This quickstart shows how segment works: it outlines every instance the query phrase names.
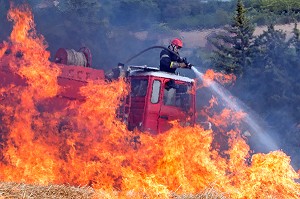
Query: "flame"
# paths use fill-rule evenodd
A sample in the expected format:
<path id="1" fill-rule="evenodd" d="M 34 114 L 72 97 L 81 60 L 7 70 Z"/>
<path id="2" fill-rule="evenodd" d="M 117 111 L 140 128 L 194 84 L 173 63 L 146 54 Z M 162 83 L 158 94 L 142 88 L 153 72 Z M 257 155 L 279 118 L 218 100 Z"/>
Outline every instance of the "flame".
<path id="1" fill-rule="evenodd" d="M 7 17 L 15 23 L 9 42 L 3 42 L 0 53 L 1 59 L 2 75 L 10 71 L 17 75 L 12 82 L 4 82 L 0 90 L 1 102 L 0 109 L 2 149 L 0 151 L 0 181 L 8 181 L 46 184 L 57 184 L 88 185 L 110 198 L 169 198 L 171 193 L 198 193 L 210 186 L 232 198 L 300 198 L 300 185 L 294 181 L 300 177 L 291 166 L 289 157 L 281 151 L 276 151 L 266 154 L 255 154 L 251 156 L 247 140 L 240 136 L 239 122 L 245 115 L 226 108 L 219 113 L 214 112 L 206 118 L 215 125 L 217 129 L 205 130 L 199 125 L 192 127 L 182 127 L 174 121 L 174 127 L 165 133 L 154 136 L 149 134 L 136 131 L 131 132 L 126 129 L 126 125 L 117 119 L 116 112 L 121 100 L 128 92 L 126 81 L 120 80 L 108 83 L 102 80 L 91 81 L 80 89 L 81 94 L 86 97 L 85 103 L 71 103 L 65 109 L 52 113 L 44 111 L 40 107 L 47 99 L 51 99 L 61 90 L 56 80 L 61 70 L 54 64 L 49 62 L 50 53 L 46 51 L 46 45 L 43 37 L 36 33 L 32 13 L 27 5 L 20 8 L 11 8 Z M 220 143 L 215 143 L 216 130 L 227 138 Z M 217 105 L 216 99 L 212 98 L 210 107 Z M 221 144 L 227 144 L 226 148 L 221 149 Z"/>
<path id="2" fill-rule="evenodd" d="M 218 82 L 223 85 L 232 85 L 234 84 L 236 80 L 236 76 L 233 74 L 225 74 L 221 72 L 215 72 L 215 71 L 211 69 L 207 69 L 209 70 L 206 70 L 205 74 L 203 74 L 203 76 L 202 80 L 203 80 L 202 84 L 198 84 L 197 87 L 197 89 L 201 89 L 205 87 L 209 87 L 214 81 Z"/>
<path id="3" fill-rule="evenodd" d="M 227 84 L 232 83 L 236 81 L 236 76 L 233 74 L 226 74 L 215 72 L 211 69 L 208 69 L 204 75 L 204 79 L 215 80 L 222 84 Z"/>

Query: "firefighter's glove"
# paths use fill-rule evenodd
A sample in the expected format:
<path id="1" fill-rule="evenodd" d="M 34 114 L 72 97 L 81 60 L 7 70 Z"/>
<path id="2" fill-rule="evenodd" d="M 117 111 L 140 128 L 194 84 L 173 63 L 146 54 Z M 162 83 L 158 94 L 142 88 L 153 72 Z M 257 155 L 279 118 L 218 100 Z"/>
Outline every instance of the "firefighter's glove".
<path id="1" fill-rule="evenodd" d="M 187 65 L 187 69 L 188 67 L 190 70 L 193 65 L 190 63 L 185 64 Z"/>
<path id="2" fill-rule="evenodd" d="M 191 69 L 191 67 L 194 66 L 190 63 L 185 64 L 187 63 L 179 63 L 179 67 L 182 68 L 184 68 Z"/>
<path id="3" fill-rule="evenodd" d="M 180 68 L 186 68 L 188 66 L 183 62 L 179 63 L 178 63 Z"/>
<path id="4" fill-rule="evenodd" d="M 193 65 L 187 61 L 187 60 L 184 56 L 183 61 L 184 65 L 185 63 L 185 67 L 183 68 L 189 68 L 190 70 Z"/>

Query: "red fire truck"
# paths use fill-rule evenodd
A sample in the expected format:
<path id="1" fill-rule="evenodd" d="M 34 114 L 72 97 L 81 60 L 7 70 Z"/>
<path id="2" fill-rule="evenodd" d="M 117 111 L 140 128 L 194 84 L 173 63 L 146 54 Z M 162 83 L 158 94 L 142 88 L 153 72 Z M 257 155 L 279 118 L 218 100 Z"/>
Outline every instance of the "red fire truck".
<path id="1" fill-rule="evenodd" d="M 145 66 L 128 66 L 125 71 L 123 66 L 116 68 L 119 72 L 114 78 L 118 78 L 121 74 L 130 85 L 130 92 L 123 104 L 120 108 L 118 116 L 127 124 L 129 131 L 137 128 L 142 131 L 147 131 L 154 134 L 161 133 L 169 129 L 172 125 L 171 121 L 177 120 L 182 125 L 193 125 L 195 122 L 195 83 L 193 79 L 161 71 L 159 69 Z M 63 49 L 59 49 L 55 56 L 55 61 L 61 69 L 61 74 L 58 78 L 59 85 L 63 88 L 63 92 L 60 92 L 56 98 L 52 100 L 51 105 L 42 107 L 42 109 L 54 111 L 60 107 L 62 107 L 68 102 L 72 100 L 83 101 L 84 97 L 80 95 L 79 91 L 80 87 L 87 84 L 87 80 L 107 79 L 111 79 L 111 76 L 105 74 L 103 70 L 95 69 L 91 68 L 91 56 L 89 50 L 85 48 L 78 51 Z M 0 66 L 0 76 L 1 80 L 0 88 L 11 83 L 17 83 L 24 84 L 24 80 L 13 72 L 7 71 L 7 67 Z M 77 60 L 72 60 L 71 57 L 77 57 Z"/>

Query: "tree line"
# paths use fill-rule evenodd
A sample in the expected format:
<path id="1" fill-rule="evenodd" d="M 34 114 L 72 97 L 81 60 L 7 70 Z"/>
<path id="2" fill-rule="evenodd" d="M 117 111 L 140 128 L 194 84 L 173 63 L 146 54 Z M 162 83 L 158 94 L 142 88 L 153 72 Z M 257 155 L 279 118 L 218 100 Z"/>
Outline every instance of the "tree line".
<path id="1" fill-rule="evenodd" d="M 49 45 L 49 49 L 54 55 L 56 50 L 61 47 L 65 47 L 77 49 L 84 45 L 89 47 L 94 54 L 98 54 L 94 58 L 95 67 L 100 67 L 106 69 L 110 68 L 115 64 L 113 60 L 124 60 L 133 54 L 135 49 L 142 48 L 147 45 L 154 43 L 156 38 L 150 37 L 142 41 L 138 39 L 131 33 L 146 30 L 152 35 L 163 34 L 168 34 L 172 35 L 174 30 L 195 30 L 211 28 L 219 28 L 231 23 L 237 0 L 226 1 L 214 0 L 185 1 L 177 0 L 149 0 L 145 1 L 139 0 L 88 0 L 50 1 L 46 0 L 42 1 L 32 0 L 14 0 L 14 5 L 25 2 L 29 4 L 32 8 L 35 18 L 36 27 L 40 33 L 44 35 Z M 267 25 L 269 22 L 280 23 L 294 22 L 300 19 L 298 11 L 300 7 L 298 0 L 250 0 L 245 2 L 245 7 L 250 18 L 251 23 L 258 25 Z M 0 38 L 4 39 L 8 36 L 11 29 L 11 23 L 7 22 L 6 17 L 7 11 L 10 6 L 10 1 L 0 0 L 1 5 L 0 12 L 2 16 L 0 22 L 2 29 L 0 33 Z"/>

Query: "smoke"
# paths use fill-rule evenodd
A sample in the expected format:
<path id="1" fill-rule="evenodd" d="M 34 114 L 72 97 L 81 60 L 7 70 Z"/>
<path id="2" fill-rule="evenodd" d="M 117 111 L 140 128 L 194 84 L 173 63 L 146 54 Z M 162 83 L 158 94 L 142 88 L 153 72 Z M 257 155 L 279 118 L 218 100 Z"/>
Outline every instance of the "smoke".
<path id="1" fill-rule="evenodd" d="M 102 1 L 87 0 L 83 3 L 72 3 L 61 0 L 57 6 L 49 6 L 42 9 L 33 5 L 33 11 L 35 15 L 38 30 L 45 36 L 46 40 L 49 44 L 49 49 L 53 55 L 58 48 L 72 48 L 76 50 L 83 46 L 90 48 L 93 56 L 93 67 L 108 70 L 116 66 L 119 62 L 123 62 L 140 51 L 150 46 L 157 44 L 157 35 L 145 32 L 151 31 L 150 22 L 145 22 L 145 20 L 152 21 L 153 27 L 157 22 L 157 13 L 153 10 L 147 10 L 152 8 L 145 2 L 141 8 L 135 3 L 100 0 Z M 159 51 L 155 50 L 146 54 L 143 61 L 137 59 L 133 64 L 145 64 L 145 60 L 153 66 L 158 65 L 159 61 Z M 142 35 L 147 33 L 147 39 Z"/>
<path id="2" fill-rule="evenodd" d="M 28 0 L 30 1 L 13 1 L 14 6 L 19 5 L 25 2 L 29 3 L 34 15 L 37 31 L 45 37 L 49 47 L 48 49 L 51 53 L 52 61 L 56 52 L 60 48 L 74 49 L 77 50 L 84 46 L 88 47 L 92 51 L 93 67 L 108 70 L 116 66 L 119 62 L 123 62 L 140 51 L 150 46 L 159 44 L 157 39 L 158 35 L 152 34 L 145 39 L 142 31 L 149 31 L 152 27 L 143 25 L 151 22 L 145 23 L 143 16 L 153 21 L 154 27 L 157 23 L 157 13 L 152 10 L 147 10 L 147 3 L 144 8 L 133 7 L 137 5 L 127 5 L 118 1 L 109 1 L 103 0 L 99 1 L 91 0 L 87 0 L 83 2 L 72 3 L 69 1 L 52 1 L 48 0 L 40 1 Z M 9 35 L 11 28 L 11 24 L 7 22 L 6 14 L 10 6 L 8 2 L 4 1 L 2 16 L 1 20 L 2 30 L 0 36 L 2 40 L 6 39 Z M 159 62 L 159 49 L 148 53 L 144 57 L 144 61 L 137 59 L 133 64 L 145 64 L 145 59 L 153 66 L 158 66 Z M 142 12 L 146 10 L 148 13 Z"/>

